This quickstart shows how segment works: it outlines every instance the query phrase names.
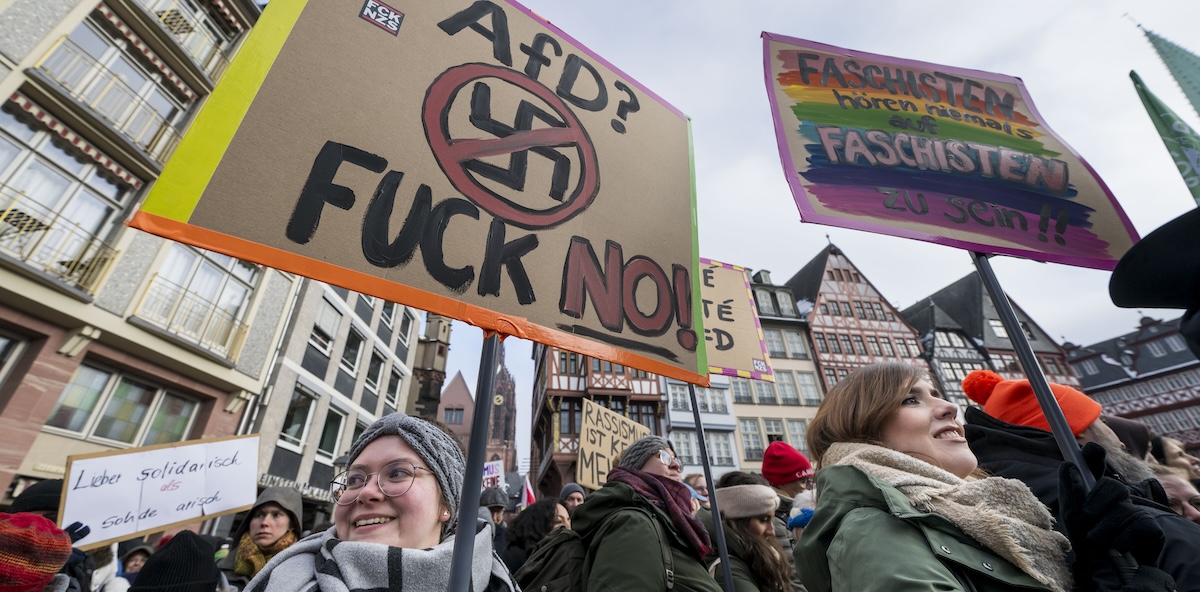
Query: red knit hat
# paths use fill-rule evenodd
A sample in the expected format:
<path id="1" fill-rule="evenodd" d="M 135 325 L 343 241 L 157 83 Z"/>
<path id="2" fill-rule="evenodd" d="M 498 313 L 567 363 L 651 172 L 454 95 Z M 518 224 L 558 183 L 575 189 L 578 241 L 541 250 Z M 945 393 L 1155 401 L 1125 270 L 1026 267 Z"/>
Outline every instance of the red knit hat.
<path id="1" fill-rule="evenodd" d="M 69 536 L 49 520 L 39 515 L 30 513 L 18 513 L 14 514 L 0 513 L 0 592 L 41 592 L 68 560 L 72 550 L 72 542 Z"/>
<path id="2" fill-rule="evenodd" d="M 775 441 L 768 446 L 764 453 L 762 465 L 762 472 L 767 481 L 774 486 L 781 486 L 813 475 L 812 465 L 805 456 L 790 445 L 782 441 Z"/>
<path id="3" fill-rule="evenodd" d="M 962 380 L 963 390 L 971 400 L 983 406 L 987 414 L 1006 422 L 1051 431 L 1028 380 L 1005 380 L 994 372 L 986 370 L 974 370 Z M 1086 395 L 1068 386 L 1051 383 L 1050 387 L 1074 435 L 1078 436 L 1090 426 L 1101 414 L 1102 406 Z"/>

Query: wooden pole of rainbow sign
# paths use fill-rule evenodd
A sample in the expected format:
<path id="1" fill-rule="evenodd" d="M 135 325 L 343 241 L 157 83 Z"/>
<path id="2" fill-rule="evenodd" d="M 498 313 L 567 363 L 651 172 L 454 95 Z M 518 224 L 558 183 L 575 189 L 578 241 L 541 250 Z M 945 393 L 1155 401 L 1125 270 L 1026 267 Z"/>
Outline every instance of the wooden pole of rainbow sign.
<path id="1" fill-rule="evenodd" d="M 129 225 L 150 233 L 470 323 L 487 332 L 476 395 L 485 397 L 495 377 L 494 351 L 503 336 L 511 335 L 695 384 L 708 384 L 699 295 L 694 176 L 690 120 L 667 102 L 551 24 L 514 1 L 369 2 L 364 5 L 296 0 L 266 9 Z M 474 524 L 488 422 L 480 415 L 468 454 L 460 524 Z M 451 591 L 469 590 L 473 527 L 457 530 Z"/>
<path id="2" fill-rule="evenodd" d="M 763 32 L 765 77 L 783 167 L 803 221 L 931 242 L 969 251 L 1065 458 L 1076 464 L 1090 488 L 1091 477 L 1075 440 L 988 261 L 988 255 L 1004 255 L 1110 271 L 1139 237 L 1113 195 L 1092 168 L 1044 123 L 1020 78 L 867 53 Z"/>

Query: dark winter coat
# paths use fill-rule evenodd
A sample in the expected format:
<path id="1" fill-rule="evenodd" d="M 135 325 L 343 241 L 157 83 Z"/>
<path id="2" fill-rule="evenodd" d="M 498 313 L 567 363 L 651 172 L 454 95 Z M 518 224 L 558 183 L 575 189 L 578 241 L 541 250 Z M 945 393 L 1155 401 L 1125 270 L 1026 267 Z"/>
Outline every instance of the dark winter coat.
<path id="1" fill-rule="evenodd" d="M 249 531 L 251 519 L 258 508 L 267 503 L 275 503 L 282 507 L 290 515 L 292 528 L 297 540 L 301 539 L 303 514 L 302 503 L 302 497 L 297 489 L 282 487 L 271 487 L 264 490 L 256 500 L 254 505 L 244 518 L 238 529 L 234 534 L 230 552 L 217 565 L 225 575 L 229 583 L 239 589 L 244 590 L 250 579 L 235 572 L 238 546 L 242 536 Z"/>
<path id="2" fill-rule="evenodd" d="M 1016 479 L 1024 482 L 1053 515 L 1059 516 L 1058 483 L 1058 468 L 1064 461 L 1052 434 L 1045 430 L 1006 423 L 988 415 L 977 408 L 969 408 L 966 413 L 965 434 L 971 449 L 978 459 L 979 467 L 992 475 Z M 1135 501 L 1154 517 L 1165 536 L 1165 544 L 1155 566 L 1173 576 L 1180 592 L 1200 592 L 1200 524 L 1193 523 L 1163 506 L 1141 497 L 1135 497 Z M 1131 487 L 1131 495 L 1139 496 L 1141 492 Z M 1056 528 L 1062 531 L 1061 520 L 1056 522 Z"/>
<path id="3" fill-rule="evenodd" d="M 1049 589 L 972 538 L 944 517 L 918 510 L 901 491 L 851 466 L 834 466 L 818 471 L 816 482 L 818 504 L 814 516 L 796 545 L 793 555 L 803 583 L 810 592 L 915 592 L 972 590 L 961 585 L 959 577 L 965 579 L 979 592 L 1029 592 Z"/>
<path id="4" fill-rule="evenodd" d="M 610 482 L 587 498 L 575 511 L 572 520 L 572 528 L 582 536 L 588 548 L 584 566 L 585 588 L 588 592 L 667 591 L 667 582 L 661 544 L 657 532 L 661 530 L 669 546 L 674 572 L 674 592 L 702 591 L 707 592 L 720 592 L 720 587 L 674 527 L 668 515 L 626 484 Z M 621 511 L 638 508 L 642 511 Z M 651 521 L 658 521 L 658 530 Z"/>

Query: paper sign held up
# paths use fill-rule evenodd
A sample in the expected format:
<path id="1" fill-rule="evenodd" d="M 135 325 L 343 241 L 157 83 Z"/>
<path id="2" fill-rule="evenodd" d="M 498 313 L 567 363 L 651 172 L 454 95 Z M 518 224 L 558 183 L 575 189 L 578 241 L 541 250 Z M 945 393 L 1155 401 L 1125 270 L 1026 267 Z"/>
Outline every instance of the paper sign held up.
<path id="1" fill-rule="evenodd" d="M 701 258 L 701 288 L 707 355 L 710 373 L 759 380 L 774 381 L 763 332 L 751 288 L 746 268 Z"/>
<path id="2" fill-rule="evenodd" d="M 585 487 L 596 489 L 602 487 L 607 480 L 607 475 L 616 462 L 620 454 L 631 444 L 641 438 L 650 435 L 649 428 L 595 403 L 588 399 L 584 399 L 583 404 L 579 451 L 576 474 L 576 482 Z"/>
<path id="3" fill-rule="evenodd" d="M 698 265 L 689 120 L 675 108 L 552 25 L 514 2 L 403 0 L 357 3 L 296 0 L 271 4 L 257 24 L 131 224 L 148 232 L 310 277 L 498 331 L 683 380 L 707 384 L 695 269 Z"/>
<path id="4" fill-rule="evenodd" d="M 249 509 L 257 497 L 257 487 L 259 439 L 257 435 L 158 445 L 119 451 L 69 456 L 59 516 L 59 526 L 68 525 L 78 521 L 91 528 L 91 532 L 74 545 L 85 550 L 182 525 Z"/>
<path id="5" fill-rule="evenodd" d="M 483 477 L 481 483 L 481 491 L 489 488 L 498 487 L 502 487 L 504 473 L 503 466 L 503 461 L 488 461 L 484 465 Z"/>
<path id="6" fill-rule="evenodd" d="M 766 82 L 783 166 L 803 221 L 921 240 L 978 252 L 1010 255 L 1089 268 L 1110 269 L 1139 237 L 1110 191 L 1091 167 L 1045 124 L 1020 78 L 861 52 L 768 33 L 763 34 Z"/>

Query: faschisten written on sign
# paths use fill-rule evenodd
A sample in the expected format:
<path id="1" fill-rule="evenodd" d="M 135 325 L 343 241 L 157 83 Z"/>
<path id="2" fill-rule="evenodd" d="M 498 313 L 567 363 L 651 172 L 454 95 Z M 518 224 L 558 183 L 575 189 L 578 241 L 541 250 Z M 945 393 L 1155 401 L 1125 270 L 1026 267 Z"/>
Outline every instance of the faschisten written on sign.
<path id="1" fill-rule="evenodd" d="M 139 535 L 248 509 L 256 498 L 257 487 L 259 435 L 196 441 L 69 457 L 60 511 L 60 525 L 81 522 L 92 530 L 75 545 L 86 550 Z"/>

